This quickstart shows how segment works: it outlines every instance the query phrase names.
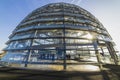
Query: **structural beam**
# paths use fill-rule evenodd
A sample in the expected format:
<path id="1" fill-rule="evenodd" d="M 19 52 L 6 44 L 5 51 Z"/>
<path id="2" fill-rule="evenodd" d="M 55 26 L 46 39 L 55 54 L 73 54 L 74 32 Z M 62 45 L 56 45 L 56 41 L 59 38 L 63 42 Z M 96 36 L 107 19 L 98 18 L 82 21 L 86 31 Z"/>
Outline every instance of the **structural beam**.
<path id="1" fill-rule="evenodd" d="M 97 60 L 99 64 L 99 68 L 102 69 L 102 64 L 99 51 L 98 50 L 98 41 L 97 40 L 93 40 L 93 44 L 95 51 L 95 55 L 96 53 Z"/>
<path id="2" fill-rule="evenodd" d="M 118 58 L 114 49 L 112 43 L 108 42 L 106 42 L 106 45 L 110 54 L 112 59 L 113 59 L 115 64 L 118 65 Z"/>

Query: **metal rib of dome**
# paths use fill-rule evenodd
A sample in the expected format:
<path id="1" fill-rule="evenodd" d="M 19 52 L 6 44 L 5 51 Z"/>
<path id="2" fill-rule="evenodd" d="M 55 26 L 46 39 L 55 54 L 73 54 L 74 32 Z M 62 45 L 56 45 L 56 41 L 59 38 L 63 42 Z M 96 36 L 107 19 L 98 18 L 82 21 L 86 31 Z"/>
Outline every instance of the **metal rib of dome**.
<path id="1" fill-rule="evenodd" d="M 99 21 L 92 14 L 80 7 L 72 4 L 64 3 L 52 3 L 39 8 L 35 10 L 26 17 L 15 29 L 10 36 L 10 40 L 7 43 L 8 47 L 4 50 L 8 52 L 7 53 L 3 58 L 2 60 L 9 63 L 14 64 L 12 63 L 21 64 L 19 65 L 25 64 L 25 67 L 32 64 L 49 65 L 58 65 L 62 66 L 63 64 L 63 68 L 66 69 L 67 64 L 80 64 L 81 62 L 80 60 L 90 61 L 93 63 L 113 63 L 117 64 L 117 58 L 116 53 L 114 49 L 114 44 L 111 37 L 107 31 Z M 115 62 L 111 61 L 110 56 L 114 61 Z"/>

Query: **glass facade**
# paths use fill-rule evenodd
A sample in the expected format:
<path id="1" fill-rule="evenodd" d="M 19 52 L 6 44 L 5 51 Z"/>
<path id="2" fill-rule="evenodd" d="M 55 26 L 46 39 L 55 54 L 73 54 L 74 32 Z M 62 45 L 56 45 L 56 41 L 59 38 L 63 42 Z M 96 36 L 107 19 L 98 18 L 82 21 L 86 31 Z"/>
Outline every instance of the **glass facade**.
<path id="1" fill-rule="evenodd" d="M 78 6 L 72 4 L 64 3 L 51 3 L 53 4 L 48 4 L 37 9 L 30 13 L 15 29 L 12 33 L 9 38 L 9 40 L 7 43 L 8 46 L 4 49 L 8 53 L 2 58 L 2 62 L 3 61 L 11 63 L 25 64 L 25 68 L 26 67 L 30 64 L 49 65 L 63 65 L 63 68 L 66 69 L 66 66 L 72 64 L 70 65 L 74 65 L 84 63 L 109 63 L 113 64 L 113 63 L 117 64 L 117 59 L 116 52 L 114 49 L 114 44 L 111 37 L 108 32 L 104 27 L 92 14 Z"/>

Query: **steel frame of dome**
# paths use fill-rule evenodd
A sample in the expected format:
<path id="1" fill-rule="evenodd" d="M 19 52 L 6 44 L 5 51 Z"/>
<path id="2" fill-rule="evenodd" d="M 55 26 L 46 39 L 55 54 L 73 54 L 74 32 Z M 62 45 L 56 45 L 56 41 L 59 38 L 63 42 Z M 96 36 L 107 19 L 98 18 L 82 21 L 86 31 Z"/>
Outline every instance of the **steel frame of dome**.
<path id="1" fill-rule="evenodd" d="M 101 64 L 104 63 L 113 63 L 117 64 L 118 62 L 117 56 L 114 47 L 115 45 L 111 37 L 108 32 L 98 20 L 92 14 L 85 10 L 80 7 L 73 4 L 65 3 L 52 3 L 41 7 L 35 10 L 26 17 L 15 29 L 12 33 L 9 38 L 10 39 L 6 44 L 9 46 L 3 50 L 7 51 L 6 55 L 2 58 L 2 61 L 9 62 L 9 63 L 26 64 L 23 66 L 27 67 L 29 63 L 30 64 L 51 65 L 63 65 L 63 69 L 67 69 L 67 65 L 74 64 L 78 64 L 82 62 L 80 61 L 89 61 L 89 59 L 92 63 L 91 59 L 93 58 L 93 62 Z M 113 61 L 110 60 L 112 59 Z"/>

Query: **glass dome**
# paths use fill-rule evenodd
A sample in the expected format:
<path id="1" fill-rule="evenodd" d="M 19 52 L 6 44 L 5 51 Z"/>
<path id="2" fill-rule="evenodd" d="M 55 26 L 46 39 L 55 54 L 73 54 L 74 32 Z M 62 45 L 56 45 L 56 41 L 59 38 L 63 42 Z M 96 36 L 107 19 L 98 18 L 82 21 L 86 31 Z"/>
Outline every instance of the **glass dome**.
<path id="1" fill-rule="evenodd" d="M 114 48 L 115 45 L 111 37 L 106 29 L 91 13 L 80 7 L 73 4 L 65 3 L 52 3 L 41 7 L 35 10 L 28 15 L 15 29 L 9 37 L 9 41 L 5 44 L 9 45 L 4 49 L 7 53 L 6 54 L 2 59 L 2 61 L 7 62 L 12 65 L 18 64 L 25 67 L 30 67 L 34 65 L 39 65 L 43 67 L 47 65 L 47 67 L 53 68 L 53 65 L 55 69 L 56 68 L 55 66 L 59 67 L 61 69 L 66 69 L 70 66 L 74 65 L 78 65 L 82 63 L 93 64 L 98 64 L 104 63 L 117 64 L 117 59 L 116 52 Z"/>

